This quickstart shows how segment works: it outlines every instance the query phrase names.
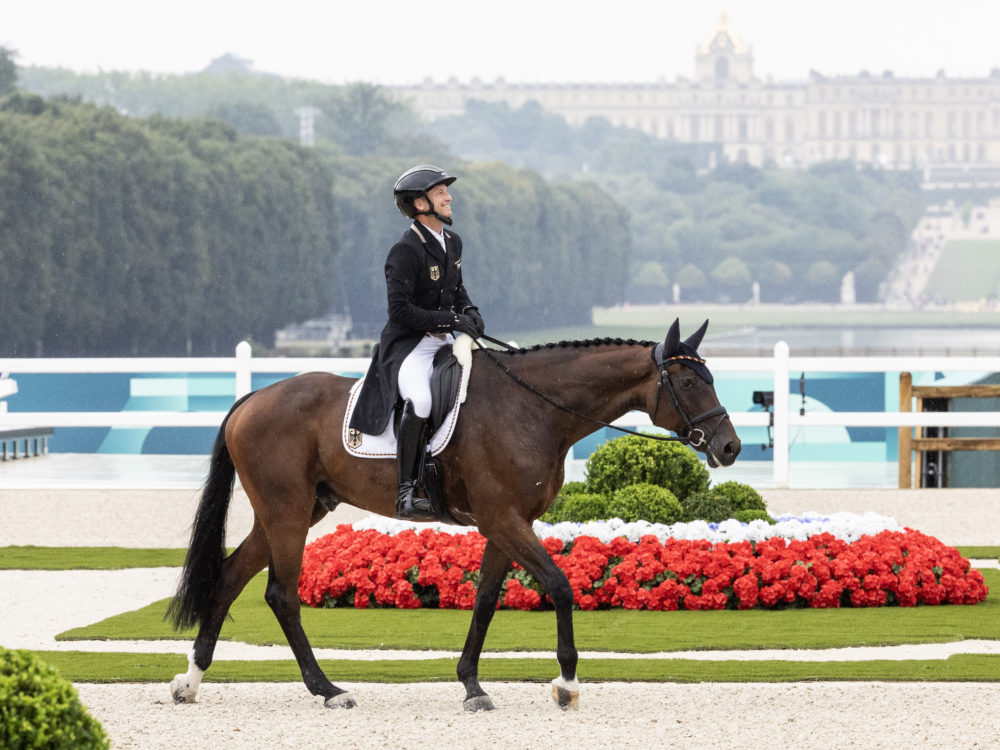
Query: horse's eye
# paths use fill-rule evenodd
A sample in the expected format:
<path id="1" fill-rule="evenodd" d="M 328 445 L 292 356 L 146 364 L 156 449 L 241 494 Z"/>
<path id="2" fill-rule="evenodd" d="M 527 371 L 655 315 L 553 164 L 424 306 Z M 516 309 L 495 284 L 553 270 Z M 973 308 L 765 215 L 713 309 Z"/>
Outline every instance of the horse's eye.
<path id="1" fill-rule="evenodd" d="M 680 385 L 681 389 L 686 390 L 691 390 L 695 384 L 694 379 L 689 377 L 685 377 L 680 381 Z"/>

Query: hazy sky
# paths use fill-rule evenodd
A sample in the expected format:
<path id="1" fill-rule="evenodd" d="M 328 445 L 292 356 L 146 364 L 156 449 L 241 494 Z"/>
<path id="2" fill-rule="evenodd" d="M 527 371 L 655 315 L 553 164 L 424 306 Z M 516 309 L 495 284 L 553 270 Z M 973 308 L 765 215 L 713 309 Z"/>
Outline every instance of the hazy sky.
<path id="1" fill-rule="evenodd" d="M 489 81 L 501 76 L 512 82 L 567 81 L 652 81 L 692 75 L 695 49 L 714 29 L 722 12 L 726 12 L 735 31 L 753 48 L 756 75 L 781 80 L 804 79 L 811 68 L 828 75 L 892 71 L 898 76 L 931 76 L 943 68 L 948 76 L 983 77 L 1000 64 L 1000 0 L 601 0 L 497 0 L 493 1 L 397 0 L 196 0 L 5 0 L 0 17 L 0 45 L 16 51 L 20 65 L 64 66 L 78 71 L 125 70 L 183 73 L 201 70 L 214 58 L 228 52 L 252 60 L 257 70 L 334 83 L 363 80 L 385 84 L 480 77 Z"/>

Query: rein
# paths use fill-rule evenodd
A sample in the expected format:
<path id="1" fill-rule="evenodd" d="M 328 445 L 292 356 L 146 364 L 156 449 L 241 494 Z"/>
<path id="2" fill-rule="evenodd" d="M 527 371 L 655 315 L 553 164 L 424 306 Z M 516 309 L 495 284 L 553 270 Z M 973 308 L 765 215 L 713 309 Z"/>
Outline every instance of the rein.
<path id="1" fill-rule="evenodd" d="M 709 440 L 702 429 L 695 427 L 696 423 L 717 415 L 728 416 L 725 408 L 721 404 L 691 419 L 681 406 L 668 376 L 666 368 L 668 363 L 675 360 L 689 359 L 704 363 L 704 361 L 682 355 L 670 357 L 658 362 L 654 359 L 660 374 L 653 411 L 655 416 L 659 403 L 661 389 L 666 388 L 676 411 L 681 415 L 688 430 L 687 436 L 663 436 L 644 433 L 615 425 L 585 414 L 556 401 L 533 385 L 525 381 L 504 364 L 487 348 L 480 349 L 507 375 L 519 385 L 556 408 L 589 422 L 624 433 L 652 440 L 683 443 L 696 447 L 703 445 Z M 479 337 L 501 347 L 510 353 L 517 353 L 519 350 L 497 339 L 484 334 Z M 712 433 L 712 438 L 722 422 L 721 418 Z M 697 441 L 691 437 L 696 431 L 699 435 Z"/>

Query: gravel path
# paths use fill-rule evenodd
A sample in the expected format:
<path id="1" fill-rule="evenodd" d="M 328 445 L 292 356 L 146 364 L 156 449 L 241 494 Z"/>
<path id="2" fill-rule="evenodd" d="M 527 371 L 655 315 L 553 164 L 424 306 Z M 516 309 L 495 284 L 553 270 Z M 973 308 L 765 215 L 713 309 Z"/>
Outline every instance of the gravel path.
<path id="1" fill-rule="evenodd" d="M 895 748 L 907 743 L 929 748 L 994 747 L 1000 744 L 1000 693 L 994 684 L 797 683 L 793 684 L 583 684 L 580 711 L 563 713 L 553 707 L 546 684 L 492 683 L 486 685 L 499 709 L 489 714 L 468 714 L 461 709 L 462 689 L 454 684 L 383 685 L 365 683 L 346 685 L 360 702 L 353 711 L 327 710 L 299 684 L 204 684 L 195 705 L 173 705 L 167 684 L 77 685 L 82 700 L 109 731 L 115 748 L 162 748 L 195 742 L 207 747 L 383 748 L 388 747 L 523 748 L 568 743 L 590 747 L 606 746 L 749 747 L 765 743 L 800 748 L 858 747 Z M 160 547 L 184 547 L 198 494 L 192 491 L 107 491 L 0 490 L 0 544 Z M 53 635 L 172 594 L 178 570 L 170 568 L 115 571 L 0 571 L 5 607 L 0 619 L 0 645 L 10 648 L 108 648 L 108 643 L 56 644 Z M 876 511 L 956 545 L 997 544 L 1000 539 L 1000 499 L 995 491 L 942 490 L 899 492 L 888 490 L 802 491 L 765 491 L 772 512 Z M 942 658 L 953 652 L 998 653 L 997 642 L 962 642 L 912 650 L 843 649 L 836 652 L 798 652 L 798 658 Z M 221 643 L 218 658 L 289 658 L 287 647 L 258 648 Z M 245 498 L 237 497 L 230 518 L 230 542 L 237 543 L 251 526 Z M 352 509 L 341 509 L 312 531 L 311 539 L 361 516 Z M 154 650 L 186 651 L 187 642 L 162 642 Z M 115 650 L 153 650 L 149 644 L 112 644 Z M 789 653 L 754 652 L 749 658 L 789 658 Z M 338 658 L 339 652 L 323 652 L 322 658 Z"/>

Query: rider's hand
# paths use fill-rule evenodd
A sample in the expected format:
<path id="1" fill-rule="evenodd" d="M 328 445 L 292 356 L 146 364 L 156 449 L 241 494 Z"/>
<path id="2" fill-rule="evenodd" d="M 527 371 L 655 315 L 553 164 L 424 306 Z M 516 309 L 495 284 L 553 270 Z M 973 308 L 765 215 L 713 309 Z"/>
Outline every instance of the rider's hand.
<path id="1" fill-rule="evenodd" d="M 476 328 L 476 335 L 473 337 L 477 338 L 483 335 L 485 331 L 485 324 L 477 308 L 473 307 L 468 307 L 463 310 L 463 314 L 469 317 L 472 321 Z"/>
<path id="2" fill-rule="evenodd" d="M 473 319 L 468 314 L 455 314 L 452 326 L 453 331 L 467 334 L 473 338 L 478 338 L 478 334 L 476 325 Z"/>

